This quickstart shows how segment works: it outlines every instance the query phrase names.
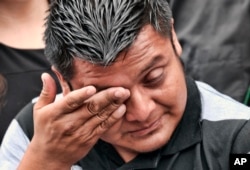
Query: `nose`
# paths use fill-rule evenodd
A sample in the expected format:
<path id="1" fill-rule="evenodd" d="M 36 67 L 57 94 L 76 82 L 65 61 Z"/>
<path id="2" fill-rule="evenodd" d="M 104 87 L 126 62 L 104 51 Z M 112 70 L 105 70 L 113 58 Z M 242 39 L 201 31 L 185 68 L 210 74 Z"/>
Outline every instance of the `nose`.
<path id="1" fill-rule="evenodd" d="M 137 121 L 141 122 L 146 121 L 152 112 L 155 106 L 155 104 L 152 98 L 151 98 L 150 94 L 146 93 L 145 91 L 136 89 L 137 90 L 130 90 L 131 92 L 130 98 L 126 101 L 126 105 L 127 109 L 125 117 L 126 117 L 127 121 Z"/>

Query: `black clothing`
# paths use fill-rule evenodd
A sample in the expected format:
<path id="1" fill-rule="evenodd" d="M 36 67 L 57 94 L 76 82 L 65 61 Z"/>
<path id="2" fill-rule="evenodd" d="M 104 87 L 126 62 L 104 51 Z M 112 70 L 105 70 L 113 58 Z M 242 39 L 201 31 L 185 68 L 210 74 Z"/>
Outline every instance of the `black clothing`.
<path id="1" fill-rule="evenodd" d="M 8 86 L 7 93 L 5 99 L 5 103 L 6 103 L 0 112 L 0 143 L 5 132 L 8 126 L 11 121 L 22 108 L 35 97 L 39 95 L 42 88 L 41 74 L 44 72 L 47 72 L 54 76 L 51 70 L 51 67 L 44 55 L 43 49 L 31 50 L 18 49 L 10 47 L 0 43 L 0 55 L 1 59 L 0 66 L 0 72 L 5 78 L 7 82 L 7 88 Z M 58 83 L 57 84 L 58 88 L 58 92 L 60 92 L 60 87 Z"/>
<path id="2" fill-rule="evenodd" d="M 83 170 L 87 169 L 110 170 L 114 169 L 119 170 L 147 169 L 151 169 L 164 170 L 168 169 L 171 170 L 176 169 L 181 170 L 188 169 L 192 169 L 193 165 L 193 156 L 196 151 L 195 146 L 201 142 L 201 132 L 199 119 L 200 119 L 201 106 L 199 93 L 197 88 L 195 84 L 190 79 L 188 82 L 188 102 L 185 111 L 184 116 L 181 121 L 167 145 L 160 149 L 153 152 L 148 153 L 140 155 L 130 162 L 126 164 L 115 150 L 111 145 L 100 140 L 97 144 L 85 158 L 79 162 Z M 99 163 L 92 164 L 93 160 Z M 185 154 L 178 154 L 182 151 Z M 173 164 L 177 164 L 173 169 Z"/>
<path id="3" fill-rule="evenodd" d="M 187 79 L 188 99 L 184 114 L 181 120 L 169 142 L 164 146 L 153 152 L 141 154 L 131 161 L 126 164 L 123 160 L 111 145 L 101 140 L 98 141 L 85 158 L 81 159 L 77 164 L 84 170 L 134 170 L 138 169 L 149 170 L 204 170 L 218 169 L 225 170 L 229 170 L 229 155 L 232 153 L 248 153 L 250 150 L 250 144 L 249 140 L 250 136 L 250 123 L 249 119 L 250 115 L 250 111 L 248 107 L 236 102 L 229 98 L 215 91 L 211 87 L 201 83 L 195 83 L 191 79 Z M 20 112 L 16 118 L 16 119 L 22 130 L 29 139 L 33 137 L 32 110 L 33 105 L 31 103 Z"/>

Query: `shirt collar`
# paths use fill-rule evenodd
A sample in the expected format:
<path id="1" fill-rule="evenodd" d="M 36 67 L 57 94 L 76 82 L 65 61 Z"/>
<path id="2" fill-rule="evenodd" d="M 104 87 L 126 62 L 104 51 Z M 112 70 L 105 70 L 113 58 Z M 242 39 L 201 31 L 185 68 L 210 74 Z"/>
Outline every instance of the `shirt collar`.
<path id="1" fill-rule="evenodd" d="M 188 96 L 185 111 L 182 118 L 173 135 L 167 145 L 162 148 L 162 154 L 164 155 L 168 155 L 176 153 L 189 147 L 201 141 L 201 129 L 200 125 L 201 107 L 201 103 L 199 91 L 195 83 L 191 78 L 187 77 L 186 79 Z"/>
<path id="2" fill-rule="evenodd" d="M 188 95 L 186 107 L 182 118 L 173 135 L 168 143 L 162 148 L 153 152 L 138 155 L 135 159 L 130 162 L 126 164 L 120 157 L 113 147 L 109 144 L 105 142 L 101 141 L 101 149 L 105 154 L 105 155 L 109 157 L 109 160 L 116 164 L 116 166 L 120 166 L 119 170 L 143 168 L 155 168 L 160 160 L 161 155 L 170 155 L 176 153 L 189 147 L 201 141 L 200 115 L 201 111 L 201 104 L 199 92 L 197 87 L 194 81 L 190 78 L 186 78 L 187 87 L 187 91 Z"/>

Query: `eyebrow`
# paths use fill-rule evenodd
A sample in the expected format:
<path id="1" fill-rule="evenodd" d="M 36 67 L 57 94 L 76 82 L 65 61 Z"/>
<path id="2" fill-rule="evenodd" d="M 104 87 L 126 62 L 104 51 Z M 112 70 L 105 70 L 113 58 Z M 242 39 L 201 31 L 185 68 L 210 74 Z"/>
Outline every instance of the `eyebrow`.
<path id="1" fill-rule="evenodd" d="M 159 55 L 155 57 L 142 69 L 143 70 L 139 73 L 142 74 L 148 70 L 153 66 L 157 64 L 158 63 L 163 60 L 164 57 L 160 55 Z M 108 88 L 110 87 L 101 87 L 97 85 L 94 85 L 97 90 L 98 91 L 100 91 Z M 69 81 L 67 82 L 69 87 L 72 92 L 74 89 L 71 83 Z"/>
<path id="2" fill-rule="evenodd" d="M 160 55 L 158 55 L 152 59 L 140 72 L 141 75 L 148 70 L 152 68 L 152 66 L 153 66 L 162 61 L 164 57 Z M 97 91 L 105 90 L 106 89 L 111 87 L 101 86 L 102 87 L 95 85 L 94 86 L 96 87 Z"/>
<path id="3" fill-rule="evenodd" d="M 153 66 L 160 62 L 161 60 L 162 62 L 163 56 L 159 55 L 155 57 L 143 68 L 145 69 L 141 69 L 143 70 L 139 73 L 142 74 L 148 70 Z"/>

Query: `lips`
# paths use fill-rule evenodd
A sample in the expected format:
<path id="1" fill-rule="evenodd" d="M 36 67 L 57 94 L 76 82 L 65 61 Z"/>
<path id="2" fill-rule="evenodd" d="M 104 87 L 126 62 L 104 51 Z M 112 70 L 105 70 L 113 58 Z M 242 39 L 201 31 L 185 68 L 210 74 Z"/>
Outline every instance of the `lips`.
<path id="1" fill-rule="evenodd" d="M 154 131 L 158 128 L 160 124 L 160 120 L 158 120 L 154 122 L 147 126 L 140 129 L 134 131 L 130 131 L 130 134 L 132 134 L 132 136 L 137 137 L 142 137 L 152 133 Z"/>

